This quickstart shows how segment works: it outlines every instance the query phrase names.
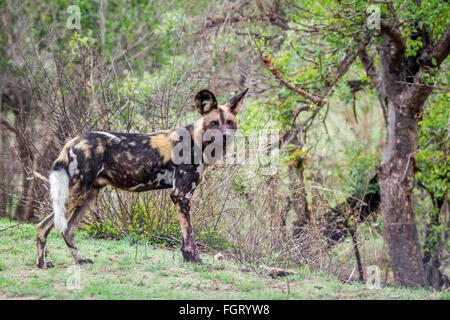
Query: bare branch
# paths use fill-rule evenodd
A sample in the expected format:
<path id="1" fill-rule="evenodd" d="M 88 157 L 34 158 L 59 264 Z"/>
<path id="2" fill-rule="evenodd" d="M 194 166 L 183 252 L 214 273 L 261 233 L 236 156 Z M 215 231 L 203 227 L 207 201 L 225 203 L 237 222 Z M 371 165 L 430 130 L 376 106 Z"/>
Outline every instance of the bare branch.
<path id="1" fill-rule="evenodd" d="M 383 92 L 382 85 L 381 77 L 379 73 L 376 69 L 374 64 L 373 57 L 372 57 L 367 53 L 366 48 L 361 48 L 358 53 L 358 56 L 363 66 L 367 76 L 369 77 L 376 89 L 378 94 L 381 98 L 385 96 Z"/>
<path id="2" fill-rule="evenodd" d="M 45 183 L 47 185 L 49 185 L 49 180 L 44 176 L 38 172 L 34 170 L 31 169 L 31 174 L 35 177 L 39 179 Z"/>
<path id="3" fill-rule="evenodd" d="M 325 87 L 325 91 L 328 92 L 339 80 L 342 76 L 346 74 L 349 68 L 355 60 L 360 50 L 364 50 L 365 47 L 369 44 L 372 37 L 372 33 L 366 33 L 363 37 L 357 44 L 355 47 L 349 46 L 346 51 L 343 58 L 339 63 L 336 72 L 332 81 L 327 83 Z"/>
<path id="4" fill-rule="evenodd" d="M 276 2 L 273 7 L 268 9 L 269 12 L 264 12 L 260 14 L 245 16 L 241 15 L 239 12 L 241 8 L 245 3 L 243 5 L 233 9 L 228 12 L 226 16 L 218 16 L 210 18 L 209 17 L 205 25 L 206 28 L 212 28 L 229 23 L 230 24 L 235 24 L 243 22 L 256 22 L 269 23 L 280 27 L 285 30 L 293 29 L 288 25 L 289 21 L 282 12 L 280 5 Z"/>
<path id="5" fill-rule="evenodd" d="M 368 45 L 371 39 L 372 35 L 371 33 L 366 33 L 363 37 L 356 45 L 355 47 L 349 46 L 346 51 L 343 58 L 341 60 L 337 65 L 336 71 L 331 80 L 327 81 L 323 89 L 324 93 L 324 97 L 328 94 L 335 84 L 345 75 L 352 64 L 362 49 L 363 50 Z M 322 106 L 325 102 L 324 98 L 316 95 L 312 94 L 306 90 L 297 87 L 293 84 L 289 82 L 280 74 L 279 70 L 274 67 L 267 56 L 263 56 L 262 59 L 265 66 L 276 78 L 278 81 L 291 90 L 301 95 L 317 105 Z"/>
<path id="6" fill-rule="evenodd" d="M 306 98 L 312 102 L 320 106 L 322 106 L 325 102 L 322 98 L 310 93 L 304 89 L 298 88 L 293 85 L 282 76 L 277 68 L 276 69 L 270 61 L 270 59 L 266 56 L 262 56 L 262 60 L 265 66 L 275 77 L 278 81 L 289 89 L 297 93 Z"/>
<path id="7" fill-rule="evenodd" d="M 304 128 L 308 123 L 312 123 L 312 121 L 317 115 L 321 109 L 322 108 L 316 108 L 308 118 L 294 128 L 292 130 L 288 131 L 280 137 L 280 141 L 283 143 L 287 144 L 292 143 L 292 142 L 295 138 L 299 132 L 302 132 Z"/>
<path id="8" fill-rule="evenodd" d="M 7 129 L 13 132 L 18 135 L 19 133 L 17 129 L 12 125 L 9 122 L 6 118 L 1 115 L 0 116 L 0 123 L 4 125 Z"/>

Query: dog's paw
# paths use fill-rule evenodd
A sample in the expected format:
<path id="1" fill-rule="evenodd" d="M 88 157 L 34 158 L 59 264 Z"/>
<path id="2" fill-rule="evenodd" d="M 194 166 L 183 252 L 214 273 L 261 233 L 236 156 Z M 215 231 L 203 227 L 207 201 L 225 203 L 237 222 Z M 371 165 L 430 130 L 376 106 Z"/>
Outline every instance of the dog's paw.
<path id="1" fill-rule="evenodd" d="M 76 262 L 79 264 L 91 264 L 95 263 L 90 259 L 85 258 L 81 259 L 78 261 Z"/>
<path id="2" fill-rule="evenodd" d="M 183 256 L 185 260 L 190 262 L 202 264 L 203 263 L 197 252 L 193 253 L 186 251 L 182 251 Z"/>
<path id="3" fill-rule="evenodd" d="M 45 261 L 47 262 L 38 263 L 36 266 L 41 269 L 47 269 L 55 267 L 53 266 L 55 265 L 51 262 L 49 261 Z"/>

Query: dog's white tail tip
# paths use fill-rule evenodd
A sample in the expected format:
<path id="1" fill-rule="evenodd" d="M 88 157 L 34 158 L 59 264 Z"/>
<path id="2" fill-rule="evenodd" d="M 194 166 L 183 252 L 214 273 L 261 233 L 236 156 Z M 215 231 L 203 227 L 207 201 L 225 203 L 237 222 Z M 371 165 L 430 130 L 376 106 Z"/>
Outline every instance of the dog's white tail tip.
<path id="1" fill-rule="evenodd" d="M 54 212 L 54 226 L 62 233 L 66 231 L 67 227 L 67 222 L 65 218 L 65 205 L 67 200 L 69 196 L 69 177 L 66 170 L 63 168 L 59 168 L 55 170 L 52 170 L 49 177 L 50 187 L 50 192 L 53 210 Z"/>

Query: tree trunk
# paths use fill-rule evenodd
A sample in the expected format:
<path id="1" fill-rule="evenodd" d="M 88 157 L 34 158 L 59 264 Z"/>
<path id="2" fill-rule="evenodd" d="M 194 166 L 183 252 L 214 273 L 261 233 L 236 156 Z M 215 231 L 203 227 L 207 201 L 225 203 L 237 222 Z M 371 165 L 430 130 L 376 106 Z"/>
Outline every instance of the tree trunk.
<path id="1" fill-rule="evenodd" d="M 32 168 L 33 158 L 28 142 L 27 123 L 29 119 L 28 112 L 25 108 L 26 104 L 22 103 L 17 105 L 20 106 L 12 110 L 15 114 L 15 127 L 19 133 L 16 133 L 16 139 L 18 155 L 23 166 L 23 170 L 22 174 L 23 178 L 22 187 L 22 193 L 17 205 L 14 216 L 18 221 L 30 221 L 34 214 L 33 191 L 34 181 L 29 179 L 26 169 L 28 168 Z M 17 101 L 23 101 L 21 97 L 17 97 Z"/>
<path id="2" fill-rule="evenodd" d="M 402 99 L 403 94 L 399 94 L 395 100 L 388 99 L 389 114 L 387 132 L 387 141 L 382 162 L 378 169 L 381 199 L 385 230 L 385 237 L 389 250 L 391 265 L 396 283 L 402 286 L 413 287 L 425 287 L 425 275 L 417 227 L 416 226 L 415 213 L 412 206 L 415 159 L 417 148 L 419 127 L 418 122 L 418 116 L 425 100 L 416 102 L 416 106 L 410 104 L 414 103 L 409 99 Z M 425 97 L 429 95 L 424 92 Z"/>
<path id="3" fill-rule="evenodd" d="M 26 90 L 18 86 L 12 86 L 7 84 L 2 90 L 1 102 L 9 106 L 15 117 L 14 127 L 13 129 L 15 134 L 17 155 L 21 162 L 23 167 L 22 193 L 15 210 L 14 218 L 20 221 L 29 221 L 33 218 L 35 209 L 34 207 L 33 190 L 35 182 L 33 180 L 29 180 L 26 170 L 33 168 L 34 156 L 29 143 L 29 126 L 33 115 L 33 111 L 31 107 L 31 100 Z"/>
<path id="4" fill-rule="evenodd" d="M 290 163 L 288 169 L 289 173 L 291 200 L 294 210 L 296 214 L 296 219 L 293 225 L 293 238 L 299 237 L 303 229 L 310 219 L 310 213 L 308 207 L 306 196 L 306 190 L 304 182 L 304 178 L 303 174 L 304 170 L 304 155 L 297 155 Z M 293 140 L 293 144 L 298 144 L 297 138 Z M 290 156 L 295 156 L 295 151 L 292 155 Z"/>
<path id="5" fill-rule="evenodd" d="M 11 188 L 11 183 L 7 173 L 7 161 L 10 161 L 10 158 L 7 152 L 6 144 L 7 140 L 5 130 L 0 126 L 0 131 L 1 129 L 0 136 L 0 217 L 8 217 L 9 213 L 7 209 L 9 204 L 10 204 L 11 198 L 10 192 Z M 0 115 L 1 113 L 1 105 L 0 107 Z"/>
<path id="6" fill-rule="evenodd" d="M 388 20 L 381 20 L 380 41 L 378 47 L 381 71 L 380 77 L 374 67 L 372 58 L 364 50 L 359 53 L 366 72 L 373 82 L 380 98 L 384 101 L 388 108 L 387 137 L 382 163 L 377 169 L 380 185 L 380 193 L 385 231 L 385 239 L 389 249 L 390 261 L 396 283 L 401 286 L 414 287 L 426 287 L 425 272 L 413 206 L 413 191 L 414 175 L 416 168 L 415 157 L 418 147 L 419 117 L 423 110 L 425 102 L 432 92 L 432 86 L 425 85 L 421 79 L 423 74 L 433 68 L 432 59 L 437 67 L 443 62 L 450 52 L 450 28 L 442 35 L 440 40 L 436 42 L 430 41 L 430 36 L 426 26 L 420 27 L 417 21 L 413 24 L 416 31 L 412 40 L 422 39 L 422 48 L 414 55 L 408 55 L 406 43 L 397 27 Z"/>

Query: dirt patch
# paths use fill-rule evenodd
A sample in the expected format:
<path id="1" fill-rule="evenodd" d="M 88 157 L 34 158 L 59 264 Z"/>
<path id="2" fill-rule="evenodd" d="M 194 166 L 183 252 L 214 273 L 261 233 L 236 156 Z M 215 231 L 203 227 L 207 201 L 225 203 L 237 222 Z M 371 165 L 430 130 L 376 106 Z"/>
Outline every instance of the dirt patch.
<path id="1" fill-rule="evenodd" d="M 43 299 L 37 296 L 24 296 L 8 297 L 5 293 L 1 292 L 0 293 L 0 300 L 43 300 Z"/>

